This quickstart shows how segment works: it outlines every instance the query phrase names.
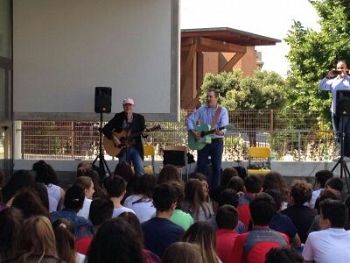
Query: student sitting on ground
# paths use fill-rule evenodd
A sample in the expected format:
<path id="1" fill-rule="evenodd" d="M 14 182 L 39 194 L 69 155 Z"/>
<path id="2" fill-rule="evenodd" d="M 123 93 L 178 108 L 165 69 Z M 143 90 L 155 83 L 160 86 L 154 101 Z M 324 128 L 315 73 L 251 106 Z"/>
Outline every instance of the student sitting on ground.
<path id="1" fill-rule="evenodd" d="M 134 213 L 128 212 L 123 212 L 117 217 L 124 220 L 131 225 L 132 228 L 136 231 L 137 235 L 137 237 L 142 245 L 143 252 L 145 260 L 145 263 L 160 263 L 160 257 L 155 254 L 149 250 L 145 249 L 144 246 L 144 240 L 141 225 L 137 217 Z"/>
<path id="2" fill-rule="evenodd" d="M 82 209 L 78 212 L 78 215 L 88 219 L 89 213 L 90 208 L 94 192 L 95 192 L 94 185 L 93 181 L 92 181 L 91 177 L 85 176 L 84 176 L 77 177 L 76 182 L 76 183 L 81 185 L 84 189 L 85 197 Z"/>
<path id="3" fill-rule="evenodd" d="M 101 186 L 100 179 L 100 177 L 98 173 L 94 168 L 92 164 L 92 163 L 85 161 L 81 162 L 80 162 L 77 167 L 77 172 L 76 174 L 77 178 L 81 176 L 87 176 L 91 178 L 93 182 L 95 191 L 93 195 L 93 199 L 98 197 L 105 198 L 106 196 L 106 194 L 104 190 Z"/>
<path id="4" fill-rule="evenodd" d="M 56 173 L 52 167 L 44 161 L 42 160 L 41 160 L 33 164 L 32 168 L 35 173 L 35 178 L 36 182 L 43 183 L 46 185 L 48 193 L 49 201 L 49 212 L 60 210 L 62 207 L 64 196 L 64 190 L 59 186 L 58 185 L 58 179 Z"/>
<path id="5" fill-rule="evenodd" d="M 123 206 L 121 203 L 126 193 L 126 182 L 121 176 L 115 175 L 113 176 L 107 177 L 104 181 L 104 186 L 108 194 L 110 199 L 113 203 L 114 204 L 114 208 L 112 217 L 114 218 L 119 216 L 121 213 L 125 212 L 129 212 L 136 213 L 131 209 Z"/>
<path id="6" fill-rule="evenodd" d="M 184 187 L 182 181 L 181 183 L 177 181 L 173 181 L 168 183 L 176 189 L 178 198 L 177 201 L 177 206 L 170 218 L 171 221 L 176 224 L 180 226 L 186 231 L 194 222 L 193 218 L 192 217 L 189 213 L 184 212 L 181 208 L 180 204 L 184 199 Z"/>
<path id="7" fill-rule="evenodd" d="M 310 233 L 306 241 L 302 255 L 306 263 L 312 262 L 323 263 L 333 262 L 342 263 L 346 263 L 350 262 L 350 233 L 344 229 L 346 217 L 345 206 L 341 201 L 326 199 L 320 203 L 320 209 L 321 213 L 320 220 L 320 225 L 322 230 Z"/>
<path id="8" fill-rule="evenodd" d="M 26 219 L 34 215 L 40 215 L 44 216 L 49 217 L 49 213 L 48 209 L 44 205 L 42 201 L 37 194 L 37 192 L 31 187 L 20 190 L 13 199 L 12 206 L 18 209 L 22 212 L 23 218 Z"/>
<path id="9" fill-rule="evenodd" d="M 324 200 L 328 199 L 335 200 L 341 200 L 341 196 L 336 194 L 337 193 L 328 189 L 324 189 L 321 193 L 318 199 L 317 200 L 316 205 L 315 209 L 316 208 L 318 214 L 316 215 L 310 228 L 308 233 L 321 230 L 320 223 L 320 203 Z"/>
<path id="10" fill-rule="evenodd" d="M 300 263 L 304 262 L 302 257 L 296 250 L 288 248 L 272 248 L 266 255 L 266 259 L 265 263 Z"/>
<path id="11" fill-rule="evenodd" d="M 75 246 L 74 227 L 71 222 L 65 219 L 57 219 L 53 224 L 53 228 L 56 240 L 56 246 L 58 257 L 64 261 L 68 263 L 83 263 L 85 259 L 85 255 L 75 251 Z"/>
<path id="12" fill-rule="evenodd" d="M 29 172 L 24 170 L 18 170 L 11 176 L 9 180 L 2 189 L 2 193 L 3 201 L 7 206 L 11 206 L 14 197 L 16 193 L 17 193 L 22 189 L 28 187 L 33 186 L 35 183 L 33 178 Z"/>
<path id="13" fill-rule="evenodd" d="M 144 235 L 144 240 L 145 248 L 151 251 L 161 257 L 167 247 L 168 247 L 173 243 L 180 240 L 184 232 L 183 228 L 175 224 L 169 220 L 172 214 L 176 207 L 177 199 L 177 194 L 176 190 L 173 186 L 166 184 L 160 184 L 155 187 L 153 194 L 153 202 L 156 209 L 156 217 L 152 218 L 141 225 Z"/>
<path id="14" fill-rule="evenodd" d="M 91 203 L 89 214 L 89 218 L 92 224 L 93 224 L 94 232 L 95 234 L 99 228 L 103 223 L 112 218 L 113 209 L 114 209 L 113 203 L 110 199 L 104 198 L 95 198 Z M 77 252 L 86 255 L 93 237 L 94 236 L 84 236 L 75 242 L 75 245 Z"/>
<path id="15" fill-rule="evenodd" d="M 327 170 L 321 170 L 315 173 L 315 189 L 312 193 L 312 195 L 311 199 L 309 203 L 309 207 L 311 208 L 315 208 L 315 205 L 316 201 L 320 195 L 320 193 L 324 190 L 325 186 L 327 180 L 333 177 L 333 173 L 331 171 Z"/>
<path id="16" fill-rule="evenodd" d="M 216 220 L 218 228 L 216 231 L 216 250 L 219 257 L 224 263 L 229 262 L 232 250 L 236 239 L 239 234 L 233 230 L 237 227 L 238 219 L 238 213 L 237 209 L 233 206 L 229 205 L 224 205 L 219 208 L 216 216 Z"/>
<path id="17" fill-rule="evenodd" d="M 84 218 L 77 215 L 78 211 L 82 208 L 85 196 L 84 189 L 83 187 L 77 184 L 72 185 L 66 192 L 64 203 L 64 208 L 60 211 L 51 212 L 50 216 L 51 222 L 55 222 L 58 218 L 64 218 L 70 221 L 74 224 L 75 228 L 75 236 L 78 241 L 81 237 L 89 236 L 93 236 L 93 227 L 90 221 Z"/>
<path id="18" fill-rule="evenodd" d="M 200 221 L 202 222 L 197 222 L 192 225 L 185 233 L 183 237 L 183 241 L 191 243 L 198 244 L 200 247 L 201 254 L 203 258 L 204 262 L 217 263 L 221 262 L 216 253 L 215 246 L 215 233 L 212 227 L 206 222 Z"/>
<path id="19" fill-rule="evenodd" d="M 88 251 L 85 263 L 105 263 L 112 262 L 135 263 L 145 263 L 142 249 L 142 245 L 139 241 L 137 234 L 131 226 L 131 225 L 122 219 L 118 218 L 114 218 L 102 224 L 95 236 Z"/>
<path id="20" fill-rule="evenodd" d="M 268 227 L 275 212 L 275 205 L 271 196 L 265 193 L 259 193 L 250 203 L 249 205 L 253 227 L 251 231 L 238 235 L 235 241 L 229 263 L 239 263 L 243 262 L 248 263 L 264 263 L 266 254 L 271 248 L 278 247 L 284 247 L 289 246 L 289 241 L 286 235 L 273 230 Z"/>
<path id="21" fill-rule="evenodd" d="M 133 193 L 126 198 L 123 205 L 128 208 L 132 209 L 135 213 L 141 223 L 145 222 L 151 218 L 155 215 L 156 210 L 153 204 L 152 195 L 153 190 L 156 184 L 156 176 L 146 174 L 142 176 L 138 176 L 134 179 L 133 186 L 133 190 L 132 188 Z"/>
<path id="22" fill-rule="evenodd" d="M 180 173 L 177 167 L 173 165 L 169 164 L 168 164 L 164 166 L 159 173 L 158 177 L 157 178 L 157 184 L 166 183 L 173 181 L 175 181 L 181 183 L 182 183 Z"/>
<path id="23" fill-rule="evenodd" d="M 206 196 L 203 187 L 202 183 L 197 179 L 189 179 L 185 186 L 185 199 L 181 206 L 182 210 L 186 212 L 191 214 L 195 222 L 200 221 L 205 221 L 209 219 L 214 213 L 211 204 L 206 201 Z"/>
<path id="24" fill-rule="evenodd" d="M 259 176 L 254 175 L 250 175 L 245 178 L 244 181 L 245 190 L 246 190 L 245 194 L 240 196 L 239 201 L 238 209 L 239 215 L 239 219 L 245 226 L 245 230 L 247 231 L 249 227 L 250 219 L 250 215 L 249 204 L 254 198 L 256 194 L 261 192 L 262 190 L 262 181 Z"/>
<path id="25" fill-rule="evenodd" d="M 179 263 L 177 262 L 186 263 L 204 263 L 203 259 L 200 252 L 200 248 L 199 245 L 185 242 L 176 242 L 166 249 L 166 250 L 162 258 L 162 263 Z"/>
<path id="26" fill-rule="evenodd" d="M 338 177 L 333 177 L 329 179 L 328 179 L 325 185 L 325 189 L 329 190 L 334 191 L 334 193 L 341 196 L 344 185 L 344 183 L 342 179 Z"/>
<path id="27" fill-rule="evenodd" d="M 310 208 L 305 205 L 311 198 L 312 190 L 311 185 L 304 180 L 295 180 L 292 184 L 291 188 L 290 195 L 289 207 L 286 209 L 281 211 L 281 213 L 288 216 L 292 221 L 298 230 L 298 234 L 300 238 L 302 243 L 306 242 L 307 234 L 316 214 L 315 210 Z"/>
<path id="28" fill-rule="evenodd" d="M 295 248 L 300 248 L 301 244 L 300 238 L 298 234 L 297 229 L 293 222 L 292 221 L 287 215 L 283 215 L 280 213 L 282 204 L 282 195 L 279 190 L 275 189 L 272 189 L 264 191 L 268 194 L 274 199 L 275 205 L 275 212 L 270 222 L 270 228 L 276 231 L 286 234 L 289 238 L 291 245 Z"/>
<path id="29" fill-rule="evenodd" d="M 220 207 L 224 205 L 230 205 L 236 208 L 237 208 L 239 201 L 239 196 L 236 192 L 235 190 L 231 189 L 227 188 L 229 189 L 225 189 L 218 194 L 218 196 L 213 196 L 213 201 L 213 204 L 217 202 L 216 208 L 215 212 L 217 212 Z M 238 219 L 238 223 L 236 225 L 235 230 L 237 233 L 241 233 L 246 232 L 244 224 L 239 220 Z M 218 226 L 217 227 L 216 215 L 213 215 L 208 221 L 208 223 L 212 226 L 214 230 L 216 230 Z M 216 200 L 214 200 L 214 199 L 218 199 Z"/>
<path id="30" fill-rule="evenodd" d="M 47 217 L 43 216 L 33 216 L 25 220 L 21 228 L 21 233 L 17 241 L 17 251 L 18 255 L 16 259 L 7 261 L 7 263 L 20 263 L 24 262 L 29 263 L 33 262 L 50 263 L 58 263 L 63 261 L 58 257 L 56 246 L 56 242 L 54 232 L 50 221 Z"/>

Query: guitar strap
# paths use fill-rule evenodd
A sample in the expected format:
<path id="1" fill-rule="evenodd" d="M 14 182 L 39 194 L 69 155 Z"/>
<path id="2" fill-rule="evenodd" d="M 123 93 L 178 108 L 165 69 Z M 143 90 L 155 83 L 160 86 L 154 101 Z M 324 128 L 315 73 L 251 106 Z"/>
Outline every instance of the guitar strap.
<path id="1" fill-rule="evenodd" d="M 215 125 L 221 111 L 221 107 L 219 106 L 218 106 L 212 119 L 210 125 L 211 129 L 212 127 L 212 130 Z"/>

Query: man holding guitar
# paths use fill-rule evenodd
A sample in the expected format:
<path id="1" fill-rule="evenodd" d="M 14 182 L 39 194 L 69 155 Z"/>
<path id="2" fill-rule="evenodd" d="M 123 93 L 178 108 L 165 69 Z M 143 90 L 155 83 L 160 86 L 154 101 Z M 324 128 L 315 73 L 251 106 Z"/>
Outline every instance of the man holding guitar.
<path id="1" fill-rule="evenodd" d="M 111 141 L 112 145 L 116 150 L 115 153 L 119 159 L 119 161 L 126 161 L 134 166 L 134 170 L 136 175 L 144 175 L 143 156 L 143 145 L 141 136 L 145 128 L 145 120 L 143 115 L 139 114 L 133 112 L 134 106 L 134 99 L 128 97 L 123 100 L 123 111 L 119 113 L 115 114 L 114 118 L 109 121 L 102 129 L 103 134 Z"/>
<path id="2" fill-rule="evenodd" d="M 212 189 L 218 186 L 220 178 L 223 149 L 223 141 L 226 130 L 225 128 L 229 123 L 229 117 L 227 109 L 218 104 L 219 96 L 219 91 L 210 88 L 207 93 L 207 104 L 202 106 L 197 110 L 191 114 L 187 120 L 187 128 L 189 132 L 189 142 L 192 138 L 196 142 L 198 142 L 197 148 L 189 145 L 191 149 L 198 149 L 197 172 L 207 174 L 208 157 L 211 156 L 212 172 L 212 177 L 208 178 L 209 186 Z M 203 144 L 203 149 L 200 145 Z M 208 127 L 205 129 L 202 127 Z"/>

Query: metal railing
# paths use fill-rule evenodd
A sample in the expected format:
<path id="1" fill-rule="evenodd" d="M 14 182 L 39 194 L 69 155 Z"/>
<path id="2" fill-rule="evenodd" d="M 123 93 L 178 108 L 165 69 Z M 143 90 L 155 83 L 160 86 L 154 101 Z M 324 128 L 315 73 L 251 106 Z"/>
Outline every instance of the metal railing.
<path id="1" fill-rule="evenodd" d="M 282 116 L 277 112 L 267 110 L 263 111 L 240 111 L 230 112 L 230 124 L 225 139 L 224 160 L 245 160 L 247 148 L 251 145 L 268 145 L 272 150 L 272 157 L 277 160 L 297 160 L 301 161 L 312 160 L 331 160 L 337 153 L 336 146 L 333 140 L 332 132 L 315 130 L 310 128 L 315 122 L 316 118 L 311 117 L 307 120 L 297 122 L 297 128 L 291 128 L 290 122 L 294 116 Z M 21 127 L 21 151 L 23 159 L 75 159 L 90 160 L 95 158 L 98 153 L 99 143 L 98 122 L 51 121 L 23 121 Z M 160 159 L 162 150 L 166 145 L 187 145 L 187 134 L 184 120 L 177 122 L 147 122 L 148 127 L 160 124 L 160 131 L 151 132 L 144 143 L 150 143 L 156 147 L 156 155 Z"/>

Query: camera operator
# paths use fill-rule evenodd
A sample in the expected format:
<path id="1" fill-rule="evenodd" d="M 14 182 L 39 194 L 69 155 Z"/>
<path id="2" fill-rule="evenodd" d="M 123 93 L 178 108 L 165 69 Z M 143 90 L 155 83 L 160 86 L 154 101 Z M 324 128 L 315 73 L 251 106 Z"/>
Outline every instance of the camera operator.
<path id="1" fill-rule="evenodd" d="M 337 110 L 338 105 L 337 104 L 337 92 L 341 90 L 342 91 L 349 91 L 350 95 L 350 77 L 348 74 L 348 69 L 347 64 L 345 60 L 338 60 L 337 62 L 336 69 L 333 69 L 328 72 L 327 76 L 320 81 L 320 89 L 326 91 L 332 92 L 332 102 L 331 106 L 332 122 L 333 127 L 338 144 L 339 142 L 339 134 L 341 126 L 340 120 L 344 121 L 343 122 L 343 126 L 345 134 L 344 143 L 344 156 L 350 157 L 350 117 L 349 119 L 350 112 L 348 112 L 342 116 Z M 346 106 L 350 109 L 350 104 Z"/>

